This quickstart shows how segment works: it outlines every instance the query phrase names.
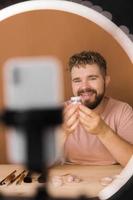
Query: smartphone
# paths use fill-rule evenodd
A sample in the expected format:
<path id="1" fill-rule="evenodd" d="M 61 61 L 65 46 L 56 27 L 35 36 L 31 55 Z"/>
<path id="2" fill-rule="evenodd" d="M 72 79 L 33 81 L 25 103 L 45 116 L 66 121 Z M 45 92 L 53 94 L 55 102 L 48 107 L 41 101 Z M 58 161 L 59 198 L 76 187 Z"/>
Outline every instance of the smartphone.
<path id="1" fill-rule="evenodd" d="M 46 110 L 60 107 L 62 105 L 63 97 L 63 82 L 62 67 L 61 63 L 57 58 L 51 57 L 18 57 L 16 58 L 12 58 L 7 61 L 4 65 L 3 71 L 4 91 L 4 102 L 6 110 L 19 111 L 23 111 L 35 109 L 41 109 Z M 27 160 L 27 146 L 26 135 L 23 130 L 24 129 L 19 129 L 15 127 L 10 127 L 6 133 L 7 147 L 7 155 L 9 163 L 18 163 L 25 164 Z M 45 137 L 43 151 L 45 151 L 45 162 L 48 166 L 54 163 L 58 159 L 59 155 L 59 150 L 56 151 L 55 146 L 56 148 L 55 140 L 56 142 L 55 136 L 56 128 L 50 127 L 47 131 L 47 137 Z M 36 146 L 33 148 L 37 148 Z"/>

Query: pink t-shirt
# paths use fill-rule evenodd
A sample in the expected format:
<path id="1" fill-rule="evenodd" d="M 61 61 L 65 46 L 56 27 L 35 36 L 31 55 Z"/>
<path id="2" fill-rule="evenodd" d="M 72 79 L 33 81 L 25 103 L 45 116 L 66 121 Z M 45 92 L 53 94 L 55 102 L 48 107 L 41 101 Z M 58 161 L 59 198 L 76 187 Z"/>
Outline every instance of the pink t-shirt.
<path id="1" fill-rule="evenodd" d="M 67 162 L 78 164 L 97 165 L 108 165 L 117 163 L 110 153 L 97 137 L 97 136 L 88 133 L 79 125 L 75 132 L 74 133 L 69 135 L 65 143 L 64 151 L 65 153 L 65 158 Z M 128 105 L 129 104 L 114 99 L 109 97 L 109 99 L 104 111 L 101 115 L 102 119 L 121 137 L 132 144 L 133 144 L 133 111 L 132 107 Z"/>

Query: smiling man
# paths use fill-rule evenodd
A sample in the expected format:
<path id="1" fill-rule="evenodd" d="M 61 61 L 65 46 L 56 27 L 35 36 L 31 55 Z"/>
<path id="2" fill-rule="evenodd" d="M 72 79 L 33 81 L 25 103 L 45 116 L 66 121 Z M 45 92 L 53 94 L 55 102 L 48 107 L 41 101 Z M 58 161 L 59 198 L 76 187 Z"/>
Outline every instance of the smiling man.
<path id="1" fill-rule="evenodd" d="M 66 161 L 78 164 L 97 165 L 106 165 L 119 163 L 123 166 L 125 166 L 133 153 L 133 110 L 131 106 L 124 102 L 119 101 L 105 95 L 106 88 L 107 88 L 111 78 L 107 74 L 107 65 L 105 60 L 102 55 L 97 52 L 89 51 L 84 51 L 74 55 L 70 58 L 69 63 L 69 70 L 71 74 L 72 91 L 74 96 L 80 96 L 81 103 L 74 104 L 69 101 L 65 103 L 64 114 L 64 122 L 63 126 L 65 134 L 64 154 Z"/>

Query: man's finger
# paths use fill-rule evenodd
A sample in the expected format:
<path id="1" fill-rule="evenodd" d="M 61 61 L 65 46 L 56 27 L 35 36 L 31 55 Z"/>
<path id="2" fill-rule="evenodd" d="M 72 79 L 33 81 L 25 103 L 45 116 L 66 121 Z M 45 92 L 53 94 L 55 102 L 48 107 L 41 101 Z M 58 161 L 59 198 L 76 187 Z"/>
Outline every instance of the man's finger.
<path id="1" fill-rule="evenodd" d="M 98 115 L 93 111 L 87 107 L 81 104 L 79 106 L 79 110 L 80 110 L 86 114 L 87 115 L 91 117 L 94 117 Z"/>

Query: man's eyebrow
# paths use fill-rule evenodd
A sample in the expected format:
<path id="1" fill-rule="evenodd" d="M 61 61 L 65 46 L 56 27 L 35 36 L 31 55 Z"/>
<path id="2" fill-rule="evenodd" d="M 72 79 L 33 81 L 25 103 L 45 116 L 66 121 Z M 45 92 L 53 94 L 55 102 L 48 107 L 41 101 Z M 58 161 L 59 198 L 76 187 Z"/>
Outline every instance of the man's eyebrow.
<path id="1" fill-rule="evenodd" d="M 81 79 L 78 77 L 76 77 L 72 79 L 72 81 L 76 81 Z"/>
<path id="2" fill-rule="evenodd" d="M 99 77 L 99 75 L 91 74 L 93 75 L 88 75 L 88 77 Z"/>

